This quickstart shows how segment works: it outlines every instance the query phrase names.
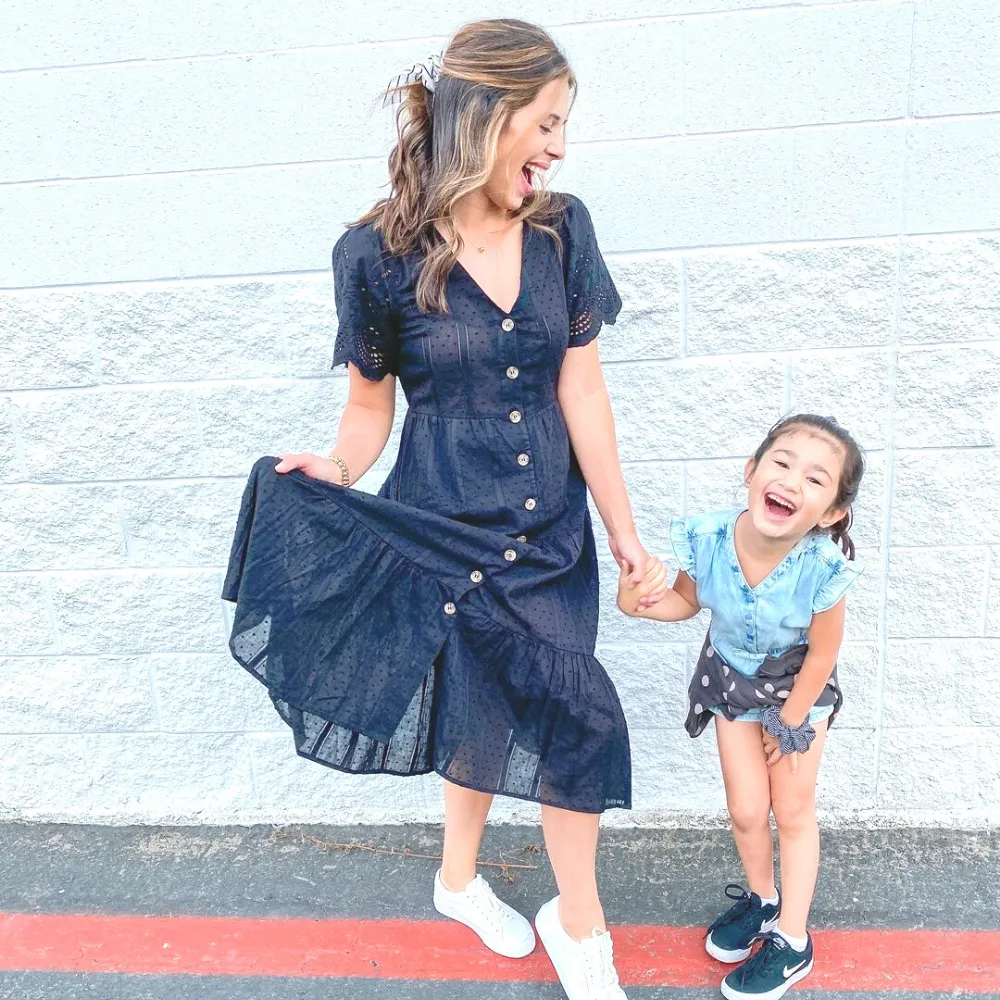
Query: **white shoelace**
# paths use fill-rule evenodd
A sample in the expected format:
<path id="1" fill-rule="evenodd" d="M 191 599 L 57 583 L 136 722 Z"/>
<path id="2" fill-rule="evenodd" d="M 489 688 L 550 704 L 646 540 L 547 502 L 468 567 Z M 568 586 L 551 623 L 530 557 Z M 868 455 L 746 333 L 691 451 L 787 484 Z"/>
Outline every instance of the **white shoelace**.
<path id="1" fill-rule="evenodd" d="M 606 932 L 602 934 L 596 933 L 589 939 L 582 942 L 585 974 L 588 986 L 595 996 L 612 1000 L 617 1000 L 622 994 L 618 975 L 614 965 L 613 946 L 610 933 Z"/>
<path id="2" fill-rule="evenodd" d="M 479 875 L 472 881 L 465 891 L 477 904 L 483 915 L 495 931 L 501 932 L 507 915 L 505 907 L 493 892 L 488 882 Z"/>

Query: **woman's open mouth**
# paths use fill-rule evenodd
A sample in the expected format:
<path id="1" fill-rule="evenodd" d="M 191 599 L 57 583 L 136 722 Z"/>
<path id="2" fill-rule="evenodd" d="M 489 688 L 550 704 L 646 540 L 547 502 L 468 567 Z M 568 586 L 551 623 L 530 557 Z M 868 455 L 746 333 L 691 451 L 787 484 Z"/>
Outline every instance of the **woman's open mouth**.
<path id="1" fill-rule="evenodd" d="M 530 163 L 526 163 L 522 167 L 519 178 L 519 192 L 522 197 L 526 197 L 534 191 L 534 185 L 535 169 Z"/>

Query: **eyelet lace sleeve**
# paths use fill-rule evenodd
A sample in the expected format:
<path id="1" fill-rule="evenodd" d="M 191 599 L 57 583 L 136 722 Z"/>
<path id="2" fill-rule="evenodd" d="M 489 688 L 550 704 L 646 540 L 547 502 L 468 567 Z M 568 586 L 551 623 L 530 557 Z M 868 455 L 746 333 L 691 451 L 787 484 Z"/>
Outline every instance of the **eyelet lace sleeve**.
<path id="1" fill-rule="evenodd" d="M 376 381 L 398 373 L 398 350 L 396 330 L 392 312 L 389 283 L 391 272 L 386 263 L 379 240 L 369 225 L 351 228 L 338 240 L 333 252 L 333 268 L 338 327 L 332 367 L 352 362 L 365 378 Z"/>
<path id="2" fill-rule="evenodd" d="M 622 304 L 616 288 L 600 252 L 590 214 L 582 201 L 572 196 L 567 196 L 568 203 L 563 221 L 564 245 L 563 250 L 570 329 L 569 347 L 584 346 L 595 338 L 605 323 L 614 324 Z"/>

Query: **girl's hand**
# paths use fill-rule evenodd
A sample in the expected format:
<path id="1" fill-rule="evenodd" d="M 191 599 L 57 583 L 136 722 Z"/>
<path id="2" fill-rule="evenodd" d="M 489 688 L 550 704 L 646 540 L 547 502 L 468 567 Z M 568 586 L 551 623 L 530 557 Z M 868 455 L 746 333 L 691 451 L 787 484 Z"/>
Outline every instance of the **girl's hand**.
<path id="1" fill-rule="evenodd" d="M 763 744 L 768 767 L 772 767 L 779 762 L 782 757 L 779 741 L 769 733 L 762 729 Z M 788 757 L 789 765 L 793 774 L 797 772 L 799 753 L 793 753 L 788 755 L 783 755 Z"/>
<path id="2" fill-rule="evenodd" d="M 279 456 L 281 460 L 274 470 L 282 475 L 296 469 L 313 478 L 336 485 L 342 485 L 343 480 L 340 466 L 328 459 L 312 453 L 283 453 Z"/>
<path id="3" fill-rule="evenodd" d="M 638 585 L 643 581 L 650 557 L 640 542 L 636 534 L 633 532 L 625 535 L 610 536 L 609 541 L 610 549 L 620 568 L 628 573 L 628 583 L 630 587 Z M 663 597 L 667 590 L 664 572 L 664 581 L 650 592 L 639 598 L 638 609 L 644 610 L 654 605 Z"/>
<path id="4" fill-rule="evenodd" d="M 643 608 L 642 601 L 654 592 L 663 588 L 666 580 L 666 567 L 658 557 L 650 556 L 647 561 L 646 569 L 641 583 L 636 586 L 632 584 L 629 569 L 625 566 L 621 567 L 620 572 L 618 590 L 618 607 L 627 614 L 632 614 Z"/>

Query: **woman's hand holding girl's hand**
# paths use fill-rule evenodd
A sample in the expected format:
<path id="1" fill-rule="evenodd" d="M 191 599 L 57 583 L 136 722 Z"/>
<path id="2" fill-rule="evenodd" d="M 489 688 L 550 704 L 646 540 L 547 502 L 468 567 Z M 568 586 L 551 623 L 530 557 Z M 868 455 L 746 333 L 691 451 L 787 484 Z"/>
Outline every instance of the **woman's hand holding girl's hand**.
<path id="1" fill-rule="evenodd" d="M 336 485 L 342 485 L 343 480 L 341 468 L 331 460 L 312 453 L 282 453 L 280 457 L 281 461 L 275 467 L 276 472 L 284 474 L 296 469 L 302 471 L 310 477 Z"/>
<path id="2" fill-rule="evenodd" d="M 631 575 L 627 566 L 621 566 L 619 582 L 618 607 L 627 614 L 633 614 L 656 602 L 650 600 L 653 593 L 664 593 L 667 574 L 666 567 L 658 557 L 651 556 L 647 558 L 646 568 L 641 582 L 636 585 L 631 582 Z"/>
<path id="3" fill-rule="evenodd" d="M 612 553 L 619 566 L 628 579 L 630 588 L 643 583 L 650 558 L 634 532 L 628 534 L 611 536 L 609 542 Z M 665 572 L 663 579 L 655 588 L 641 594 L 638 604 L 638 610 L 644 610 L 655 604 L 663 597 L 667 590 Z"/>

